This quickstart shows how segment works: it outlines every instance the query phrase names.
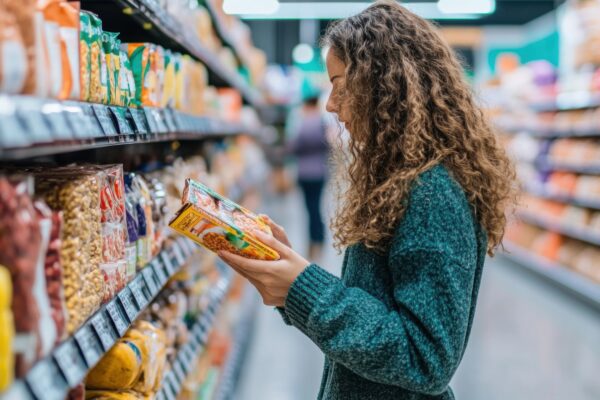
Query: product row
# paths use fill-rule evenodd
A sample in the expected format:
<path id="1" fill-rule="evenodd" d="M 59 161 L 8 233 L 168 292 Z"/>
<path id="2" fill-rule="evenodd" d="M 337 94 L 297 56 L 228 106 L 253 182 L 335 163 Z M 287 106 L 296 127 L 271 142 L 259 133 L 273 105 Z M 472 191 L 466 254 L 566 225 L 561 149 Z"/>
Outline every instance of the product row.
<path id="1" fill-rule="evenodd" d="M 525 194 L 521 197 L 520 204 L 520 215 L 525 218 L 536 219 L 541 222 L 543 221 L 550 225 L 554 225 L 563 227 L 574 232 L 579 232 L 583 235 L 600 239 L 600 211 L 593 210 L 569 204 L 561 203 Z"/>
<path id="2" fill-rule="evenodd" d="M 124 172 L 121 165 L 76 165 L 60 167 L 17 167 L 5 169 L 0 181 L 0 216 L 0 240 L 5 251 L 0 258 L 4 279 L 0 280 L 0 317 L 4 323 L 0 325 L 0 344 L 4 346 L 0 354 L 0 391 L 9 385 L 13 377 L 22 378 L 36 361 L 48 355 L 55 345 L 73 333 L 103 304 L 109 301 L 146 265 L 157 255 L 166 239 L 172 233 L 167 226 L 168 219 L 181 207 L 186 177 L 201 181 L 219 193 L 235 193 L 234 187 L 254 184 L 256 178 L 246 172 L 249 165 L 260 166 L 262 152 L 252 143 L 242 137 L 225 144 L 206 144 L 206 159 L 198 156 L 185 160 L 177 160 L 174 164 L 153 172 L 139 173 Z M 18 346 L 12 348 L 13 324 Z"/>
<path id="3" fill-rule="evenodd" d="M 555 263 L 573 270 L 593 281 L 600 283 L 600 267 L 597 262 L 600 258 L 600 248 L 591 244 L 576 240 L 562 235 L 556 232 L 545 230 L 539 227 L 522 222 L 513 222 L 507 231 L 506 236 L 506 240 L 542 257 L 550 262 Z"/>
<path id="4" fill-rule="evenodd" d="M 33 95 L 43 98 L 67 99 L 130 107 L 171 107 L 193 115 L 219 115 L 220 110 L 227 109 L 228 116 L 238 113 L 241 106 L 241 98 L 237 92 L 230 90 L 218 90 L 207 86 L 208 79 L 206 67 L 188 56 L 173 52 L 151 43 L 122 43 L 117 32 L 103 31 L 101 19 L 95 14 L 85 11 L 79 11 L 75 5 L 65 0 L 29 0 L 3 2 L 0 6 L 0 16 L 4 19 L 0 32 L 0 57 L 5 58 L 6 62 L 0 62 L 0 93 Z"/>

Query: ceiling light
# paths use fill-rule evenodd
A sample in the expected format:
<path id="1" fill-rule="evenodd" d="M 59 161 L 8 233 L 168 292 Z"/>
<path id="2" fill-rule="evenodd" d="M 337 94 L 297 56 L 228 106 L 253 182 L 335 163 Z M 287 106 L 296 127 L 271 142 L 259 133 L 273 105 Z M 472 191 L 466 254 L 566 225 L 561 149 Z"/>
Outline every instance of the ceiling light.
<path id="1" fill-rule="evenodd" d="M 242 14 L 255 15 L 268 15 L 277 12 L 279 5 L 278 0 L 224 0 L 223 9 L 226 14 L 233 14 L 238 15 Z"/>
<path id="2" fill-rule="evenodd" d="M 496 4 L 495 0 L 439 0 L 437 4 L 438 8 L 442 13 L 449 14 L 489 14 L 494 12 Z"/>
<path id="3" fill-rule="evenodd" d="M 320 2 L 316 3 L 306 2 L 286 2 L 279 4 L 278 9 L 274 12 L 261 14 L 259 13 L 239 13 L 243 19 L 334 19 L 346 18 L 361 12 L 373 3 L 367 2 Z M 430 19 L 476 19 L 482 16 L 479 14 L 448 14 L 441 12 L 436 3 L 420 2 L 415 3 L 403 3 L 402 5 L 423 18 Z M 459 0 L 469 2 L 478 0 Z"/>
<path id="4" fill-rule="evenodd" d="M 306 64 L 312 61 L 314 57 L 314 50 L 311 46 L 307 44 L 301 43 L 294 47 L 292 54 L 293 61 L 299 64 Z"/>

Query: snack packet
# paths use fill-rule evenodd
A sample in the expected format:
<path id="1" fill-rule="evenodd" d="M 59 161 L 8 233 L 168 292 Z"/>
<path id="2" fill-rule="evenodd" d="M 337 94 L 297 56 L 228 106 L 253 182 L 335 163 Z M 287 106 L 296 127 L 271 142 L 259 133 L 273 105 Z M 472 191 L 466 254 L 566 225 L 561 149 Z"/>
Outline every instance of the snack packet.
<path id="1" fill-rule="evenodd" d="M 271 235 L 270 227 L 258 216 L 228 199 L 218 194 L 202 184 L 187 178 L 182 200 L 183 205 L 169 223 L 170 227 L 181 233 L 214 252 L 225 250 L 251 259 L 274 260 L 279 259 L 279 254 L 275 251 L 262 243 L 252 234 L 251 230 L 258 229 Z"/>

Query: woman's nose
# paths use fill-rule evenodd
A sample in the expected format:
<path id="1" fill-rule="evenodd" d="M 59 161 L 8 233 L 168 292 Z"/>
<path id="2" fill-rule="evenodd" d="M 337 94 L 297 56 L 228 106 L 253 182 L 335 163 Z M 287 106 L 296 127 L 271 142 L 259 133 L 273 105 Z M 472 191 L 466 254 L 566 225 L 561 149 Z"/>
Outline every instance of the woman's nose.
<path id="1" fill-rule="evenodd" d="M 326 111 L 332 113 L 337 113 L 337 105 L 332 95 L 330 95 L 327 102 L 326 107 Z"/>

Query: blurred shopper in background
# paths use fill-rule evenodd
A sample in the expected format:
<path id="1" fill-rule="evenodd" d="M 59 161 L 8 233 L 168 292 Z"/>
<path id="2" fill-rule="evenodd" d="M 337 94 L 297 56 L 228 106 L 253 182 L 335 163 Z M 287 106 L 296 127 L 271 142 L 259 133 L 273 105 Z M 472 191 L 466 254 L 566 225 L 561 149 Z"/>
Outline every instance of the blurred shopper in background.
<path id="1" fill-rule="evenodd" d="M 321 211 L 321 200 L 328 173 L 329 146 L 326 136 L 326 124 L 321 110 L 319 106 L 319 95 L 314 93 L 305 97 L 296 123 L 292 129 L 290 141 L 288 145 L 289 152 L 297 159 L 297 176 L 298 186 L 302 190 L 309 218 L 308 223 L 310 241 L 309 254 L 309 259 L 316 259 L 320 257 L 323 247 L 325 228 Z"/>

